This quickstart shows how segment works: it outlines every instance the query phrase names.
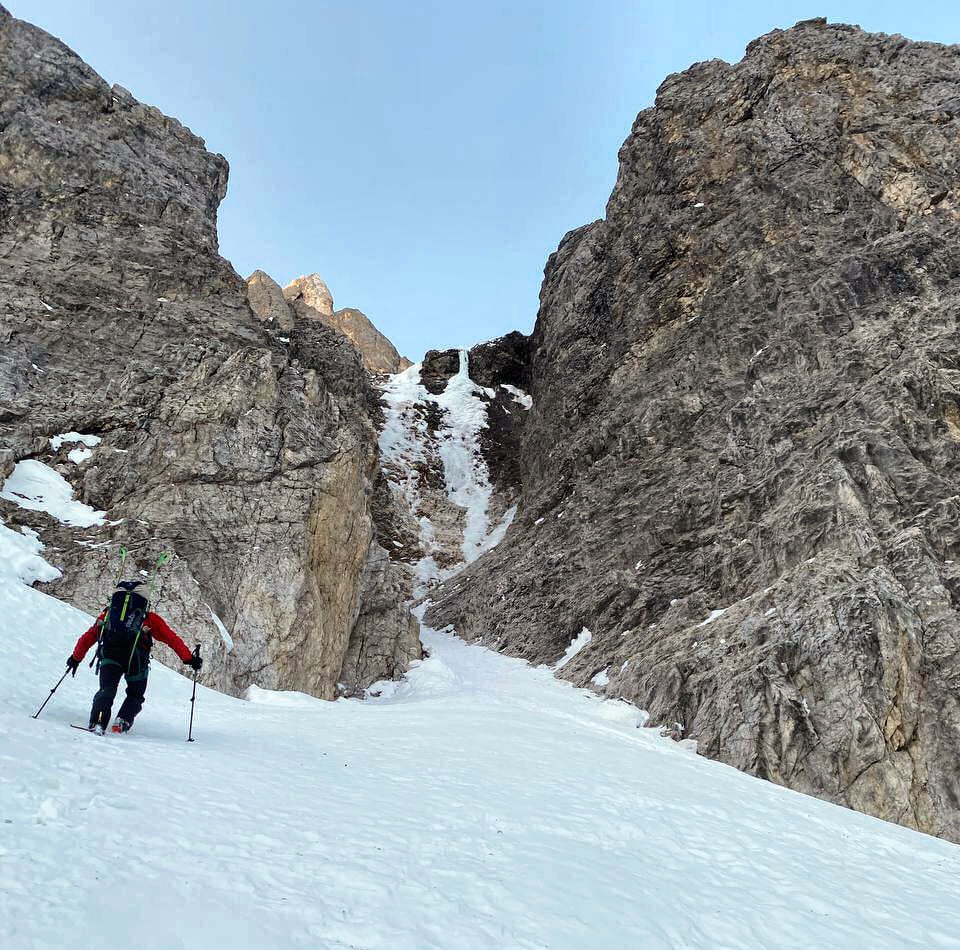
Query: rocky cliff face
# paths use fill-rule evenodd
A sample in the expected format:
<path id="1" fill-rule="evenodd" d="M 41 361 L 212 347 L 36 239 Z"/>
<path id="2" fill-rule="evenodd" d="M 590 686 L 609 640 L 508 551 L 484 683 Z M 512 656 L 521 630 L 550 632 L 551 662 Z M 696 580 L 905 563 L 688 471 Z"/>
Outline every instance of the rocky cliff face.
<path id="1" fill-rule="evenodd" d="M 331 697 L 344 675 L 353 689 L 400 670 L 419 653 L 416 625 L 402 604 L 410 579 L 399 565 L 383 562 L 373 503 L 379 472 L 376 428 L 381 411 L 356 352 L 342 336 L 319 321 L 260 322 L 246 301 L 252 291 L 217 254 L 216 209 L 226 190 L 227 163 L 182 125 L 105 83 L 63 44 L 0 8 L 0 335 L 0 479 L 24 459 L 40 460 L 65 475 L 83 500 L 106 512 L 107 524 L 79 529 L 1 501 L 4 520 L 35 526 L 66 575 L 56 592 L 94 613 L 110 590 L 116 541 L 131 547 L 134 569 L 147 570 L 161 550 L 177 554 L 165 580 L 161 609 L 189 641 L 201 640 L 207 657 L 203 681 L 233 693 L 252 683 Z M 73 446 L 51 447 L 50 437 L 72 430 L 101 439 L 88 457 L 66 458 Z"/>
<path id="2" fill-rule="evenodd" d="M 459 576 L 427 618 L 539 662 L 555 662 L 584 627 L 592 633 L 561 675 L 648 708 L 656 722 L 697 741 L 701 752 L 777 782 L 929 832 L 960 841 L 960 347 L 956 316 L 960 303 L 960 50 L 811 21 L 754 41 L 741 63 L 705 62 L 663 82 L 654 107 L 641 113 L 620 153 L 620 173 L 604 219 L 568 234 L 547 265 L 530 362 L 532 405 L 522 438 L 522 508 L 504 543 Z"/>

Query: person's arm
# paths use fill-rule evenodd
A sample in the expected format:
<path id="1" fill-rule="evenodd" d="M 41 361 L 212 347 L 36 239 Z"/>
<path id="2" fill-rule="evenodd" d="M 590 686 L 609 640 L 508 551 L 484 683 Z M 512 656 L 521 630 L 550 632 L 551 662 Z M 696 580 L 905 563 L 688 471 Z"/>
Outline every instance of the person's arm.
<path id="1" fill-rule="evenodd" d="M 154 639 L 172 648 L 176 653 L 183 663 L 189 663 L 193 656 L 192 652 L 178 635 L 167 624 L 159 615 L 151 612 L 147 615 L 145 623 Z"/>
<path id="2" fill-rule="evenodd" d="M 89 649 L 98 639 L 100 625 L 105 618 L 106 611 L 102 611 L 96 621 L 80 636 L 72 652 L 71 657 L 78 664 L 83 660 L 85 655 Z"/>

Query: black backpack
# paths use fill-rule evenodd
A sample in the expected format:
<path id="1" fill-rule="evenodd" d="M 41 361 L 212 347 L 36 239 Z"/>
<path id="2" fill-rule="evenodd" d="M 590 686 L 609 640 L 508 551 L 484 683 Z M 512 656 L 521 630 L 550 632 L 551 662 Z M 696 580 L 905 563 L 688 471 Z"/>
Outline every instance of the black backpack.
<path id="1" fill-rule="evenodd" d="M 100 646 L 102 655 L 109 656 L 122 655 L 128 661 L 137 647 L 149 651 L 152 644 L 149 634 L 144 632 L 143 627 L 149 608 L 147 599 L 135 591 L 120 589 L 113 594 L 104 620 L 101 625 Z"/>

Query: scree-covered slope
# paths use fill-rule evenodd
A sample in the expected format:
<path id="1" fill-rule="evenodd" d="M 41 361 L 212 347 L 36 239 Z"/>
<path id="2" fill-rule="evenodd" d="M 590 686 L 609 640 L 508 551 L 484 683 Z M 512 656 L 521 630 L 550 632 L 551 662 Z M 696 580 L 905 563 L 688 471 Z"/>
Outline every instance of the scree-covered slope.
<path id="1" fill-rule="evenodd" d="M 21 577 L 51 579 L 35 539 L 0 526 L 0 943 L 7 950 L 106 947 L 360 948 L 805 947 L 960 947 L 960 909 L 956 900 L 960 850 L 956 846 L 761 782 L 636 727 L 643 715 L 628 705 L 601 700 L 522 662 L 426 629 L 422 637 L 431 654 L 398 686 L 384 683 L 379 700 L 323 702 L 298 694 L 252 690 L 250 703 L 200 688 L 193 745 L 185 742 L 191 681 L 156 664 L 145 708 L 132 734 L 100 738 L 67 728 L 85 717 L 95 681 L 87 668 L 64 682 L 38 720 L 29 718 L 60 674 L 68 649 L 90 617 L 19 582 Z"/>

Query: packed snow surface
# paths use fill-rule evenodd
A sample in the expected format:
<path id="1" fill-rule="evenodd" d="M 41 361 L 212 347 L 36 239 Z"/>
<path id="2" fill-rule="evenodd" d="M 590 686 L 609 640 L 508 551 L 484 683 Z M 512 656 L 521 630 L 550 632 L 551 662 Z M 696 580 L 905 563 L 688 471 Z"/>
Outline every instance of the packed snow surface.
<path id="1" fill-rule="evenodd" d="M 22 528 L 20 532 L 14 531 L 0 521 L 0 588 L 21 582 L 29 584 L 35 581 L 49 582 L 57 579 L 61 576 L 61 572 L 47 563 L 41 555 L 43 547 L 36 532 L 28 528 Z"/>
<path id="2" fill-rule="evenodd" d="M 11 501 L 25 509 L 45 512 L 67 525 L 75 527 L 88 527 L 105 523 L 104 514 L 74 499 L 72 487 L 58 472 L 38 460 L 28 459 L 17 463 L 13 471 L 6 480 L 0 493 L 0 498 Z"/>
<path id="3" fill-rule="evenodd" d="M 38 720 L 30 718 L 61 674 L 71 644 L 92 618 L 6 576 L 0 584 L 0 937 L 5 950 L 87 950 L 91 947 L 182 948 L 389 948 L 393 950 L 484 948 L 960 948 L 960 848 L 760 781 L 692 754 L 638 725 L 643 715 L 625 703 L 606 701 L 554 678 L 551 672 L 432 631 L 422 633 L 431 655 L 377 700 L 325 703 L 300 694 L 250 689 L 249 703 L 199 688 L 192 745 L 185 741 L 191 681 L 154 663 L 144 710 L 130 735 L 99 738 L 67 727 L 86 720 L 95 679 L 86 666 L 64 681 Z"/>

